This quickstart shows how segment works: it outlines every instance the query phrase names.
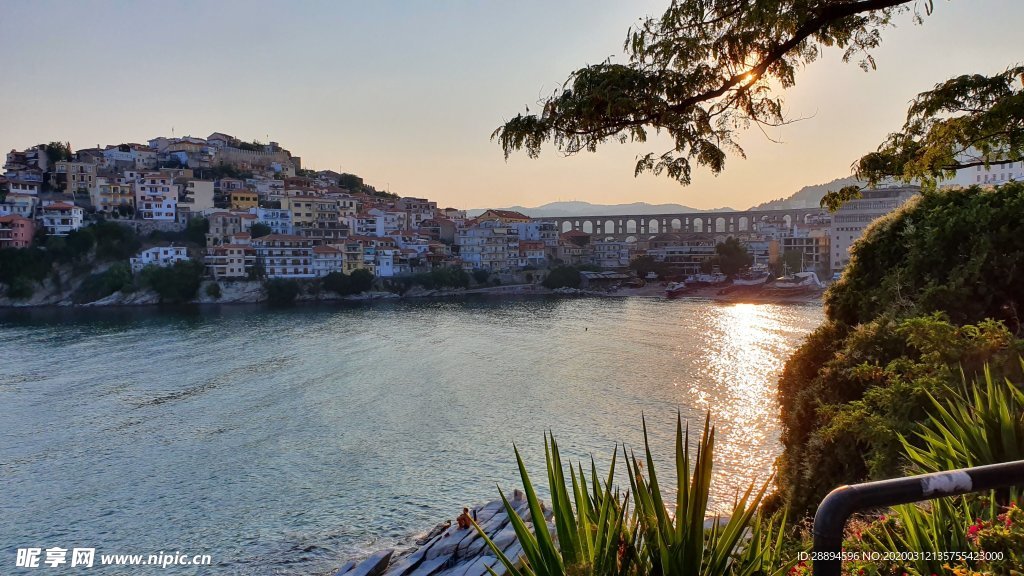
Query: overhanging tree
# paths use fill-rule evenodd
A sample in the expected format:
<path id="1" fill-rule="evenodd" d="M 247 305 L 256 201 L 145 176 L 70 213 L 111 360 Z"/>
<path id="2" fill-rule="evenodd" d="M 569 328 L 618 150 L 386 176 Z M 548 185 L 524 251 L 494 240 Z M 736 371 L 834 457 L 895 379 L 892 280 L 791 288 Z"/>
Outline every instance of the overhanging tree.
<path id="1" fill-rule="evenodd" d="M 976 74 L 958 76 L 935 86 L 933 90 L 919 94 L 908 109 L 906 122 L 900 131 L 890 134 L 876 151 L 865 155 L 853 164 L 855 173 L 870 186 L 891 178 L 907 182 L 918 181 L 925 189 L 934 189 L 940 179 L 953 177 L 958 169 L 981 167 L 991 168 L 1024 160 L 1024 66 L 1016 65 L 992 76 Z M 861 187 L 851 186 L 827 193 L 821 204 L 834 211 L 844 202 L 860 195 Z"/>
<path id="2" fill-rule="evenodd" d="M 786 123 L 781 100 L 772 89 L 773 84 L 785 89 L 794 85 L 796 69 L 817 59 L 825 46 L 845 49 L 844 61 L 859 57 L 863 69 L 875 67 L 870 51 L 881 43 L 881 32 L 901 13 L 912 12 L 917 21 L 933 10 L 933 0 L 673 0 L 661 18 L 648 17 L 629 30 L 624 47 L 628 57 L 624 65 L 609 61 L 575 70 L 560 89 L 541 102 L 541 112 L 518 114 L 492 133 L 507 157 L 516 150 L 525 150 L 530 157 L 538 158 L 542 145 L 548 141 L 565 154 L 593 151 L 606 142 L 646 142 L 650 132 L 665 132 L 672 140 L 672 148 L 662 153 L 649 153 L 638 158 L 634 173 L 665 174 L 685 185 L 691 181 L 692 165 L 704 166 L 717 174 L 723 170 L 727 153 L 745 156 L 734 136 L 751 125 L 772 126 Z"/>

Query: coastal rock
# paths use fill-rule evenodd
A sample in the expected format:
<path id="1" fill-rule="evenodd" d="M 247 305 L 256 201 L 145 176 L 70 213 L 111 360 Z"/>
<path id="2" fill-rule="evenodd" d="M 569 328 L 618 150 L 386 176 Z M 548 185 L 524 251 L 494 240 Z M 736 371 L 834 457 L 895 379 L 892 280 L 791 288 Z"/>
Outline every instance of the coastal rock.
<path id="1" fill-rule="evenodd" d="M 334 576 L 378 576 L 384 572 L 387 567 L 394 552 L 393 548 L 377 552 L 353 567 L 349 570 L 336 572 Z"/>
<path id="2" fill-rule="evenodd" d="M 348 561 L 339 568 L 334 574 L 334 576 L 340 576 L 351 570 L 357 563 L 354 561 Z"/>
<path id="3" fill-rule="evenodd" d="M 439 523 L 424 536 L 416 540 L 416 544 L 421 546 L 427 544 L 431 540 L 451 527 L 451 521 L 449 520 L 445 522 Z"/>
<path id="4" fill-rule="evenodd" d="M 394 563 L 388 566 L 379 553 L 358 564 L 349 563 L 342 567 L 334 576 L 489 576 L 488 567 L 501 576 L 508 571 L 476 529 L 460 529 L 449 521 L 437 525 L 416 542 L 420 547 L 397 557 Z M 481 529 L 512 562 L 520 562 L 523 552 L 503 502 L 499 499 L 470 510 Z M 532 530 L 534 524 L 525 495 L 520 490 L 514 490 L 508 502 L 517 514 L 525 521 L 528 528 Z M 539 522 L 552 533 L 555 527 L 544 518 Z M 374 566 L 377 571 L 360 573 L 364 566 Z M 551 516 L 547 506 L 541 503 L 544 516 Z M 390 559 L 392 551 L 388 550 L 386 556 Z"/>
<path id="5" fill-rule="evenodd" d="M 450 559 L 450 558 L 446 556 L 440 557 L 425 561 L 409 574 L 408 576 L 431 576 L 441 570 Z"/>

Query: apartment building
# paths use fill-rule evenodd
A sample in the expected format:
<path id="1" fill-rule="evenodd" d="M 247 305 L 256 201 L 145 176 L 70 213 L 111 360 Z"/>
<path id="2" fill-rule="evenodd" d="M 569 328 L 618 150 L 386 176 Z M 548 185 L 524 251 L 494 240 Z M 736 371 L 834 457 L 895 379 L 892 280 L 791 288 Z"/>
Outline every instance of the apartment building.
<path id="1" fill-rule="evenodd" d="M 252 245 L 256 253 L 256 260 L 262 267 L 267 278 L 310 278 L 315 277 L 312 260 L 312 251 L 313 245 L 311 240 L 300 236 L 273 234 L 252 240 Z"/>
<path id="2" fill-rule="evenodd" d="M 843 204 L 832 216 L 830 244 L 831 253 L 830 264 L 832 272 L 840 272 L 849 262 L 849 251 L 851 246 L 862 234 L 865 228 L 876 219 L 893 211 L 920 192 L 920 187 L 906 186 L 861 191 L 861 198 L 851 200 Z"/>
<path id="3" fill-rule="evenodd" d="M 106 176 L 97 176 L 89 194 L 91 203 L 96 212 L 108 214 L 124 207 L 134 208 L 135 202 L 135 197 L 132 184 L 119 178 Z"/>
<path id="4" fill-rule="evenodd" d="M 179 189 L 169 174 L 157 172 L 144 174 L 135 184 L 135 197 L 136 215 L 145 220 L 174 221 L 176 217 Z"/>
<path id="5" fill-rule="evenodd" d="M 519 237 L 515 229 L 496 219 L 482 221 L 478 220 L 460 231 L 457 242 L 461 259 L 470 267 L 501 272 L 513 270 L 519 267 Z"/>
<path id="6" fill-rule="evenodd" d="M 84 213 L 82 208 L 74 205 L 62 202 L 44 202 L 39 211 L 39 219 L 49 235 L 63 236 L 82 227 Z"/>
<path id="7" fill-rule="evenodd" d="M 98 165 L 91 162 L 65 161 L 58 161 L 55 165 L 55 176 L 65 193 L 73 196 L 78 194 L 89 195 L 96 183 Z"/>
<path id="8" fill-rule="evenodd" d="M 35 224 L 33 220 L 19 215 L 11 214 L 0 216 L 0 249 L 5 248 L 23 248 L 31 246 L 34 237 L 35 229 Z"/>

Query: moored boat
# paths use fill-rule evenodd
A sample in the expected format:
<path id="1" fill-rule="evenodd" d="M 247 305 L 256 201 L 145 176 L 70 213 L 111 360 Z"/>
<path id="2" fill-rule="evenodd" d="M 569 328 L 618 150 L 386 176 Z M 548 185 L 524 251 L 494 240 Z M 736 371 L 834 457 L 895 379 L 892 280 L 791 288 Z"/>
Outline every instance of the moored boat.
<path id="1" fill-rule="evenodd" d="M 671 298 L 675 298 L 682 294 L 686 291 L 687 287 L 686 282 L 672 282 L 667 284 L 665 288 L 666 297 Z"/>
<path id="2" fill-rule="evenodd" d="M 797 294 L 822 289 L 824 286 L 817 277 L 814 272 L 800 272 L 793 274 L 778 278 L 772 283 L 766 286 L 764 290 L 779 293 Z"/>
<path id="3" fill-rule="evenodd" d="M 738 275 L 733 279 L 732 284 L 739 287 L 762 286 L 771 278 L 766 266 L 760 265 L 753 267 L 748 271 Z"/>
<path id="4" fill-rule="evenodd" d="M 686 282 L 691 284 L 714 285 L 725 283 L 727 280 L 727 276 L 720 272 L 713 272 L 711 273 L 700 273 L 691 275 L 686 278 Z"/>

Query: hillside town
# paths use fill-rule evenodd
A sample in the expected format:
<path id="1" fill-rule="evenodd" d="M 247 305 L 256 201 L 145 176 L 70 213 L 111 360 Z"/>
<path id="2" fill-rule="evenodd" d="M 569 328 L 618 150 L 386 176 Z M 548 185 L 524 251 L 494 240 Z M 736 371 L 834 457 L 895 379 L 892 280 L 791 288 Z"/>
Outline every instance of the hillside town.
<path id="1" fill-rule="evenodd" d="M 26 248 L 48 237 L 62 237 L 94 222 L 112 222 L 132 229 L 142 238 L 152 238 L 129 261 L 135 274 L 147 267 L 167 267 L 183 261 L 200 261 L 208 279 L 310 279 L 365 270 L 379 279 L 402 277 L 443 267 L 483 270 L 500 276 L 567 265 L 627 273 L 632 261 L 644 255 L 670 273 L 682 275 L 708 272 L 720 244 L 731 236 L 742 242 L 750 256 L 749 265 L 765 269 L 814 272 L 822 279 L 839 274 L 848 261 L 849 249 L 868 223 L 898 207 L 917 192 L 915 187 L 899 186 L 867 191 L 834 214 L 824 210 L 804 210 L 796 216 L 784 211 L 696 215 L 692 217 L 617 220 L 606 216 L 576 220 L 533 218 L 516 211 L 492 209 L 472 217 L 459 208 L 441 207 L 427 198 L 403 197 L 374 189 L 353 174 L 303 169 L 301 159 L 276 143 L 246 142 L 218 131 L 206 137 L 155 138 L 144 144 L 130 143 L 71 150 L 68 144 L 52 143 L 7 153 L 0 185 L 0 248 Z M 205 234 L 195 245 L 159 241 L 160 236 L 180 232 L 199 221 Z M 985 183 L 1024 179 L 1024 168 L 1009 166 L 1000 174 L 984 174 Z M 957 175 L 968 184 L 983 180 L 980 174 Z"/>

